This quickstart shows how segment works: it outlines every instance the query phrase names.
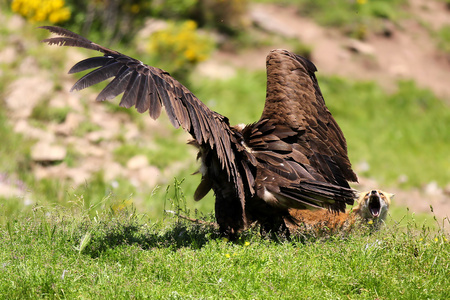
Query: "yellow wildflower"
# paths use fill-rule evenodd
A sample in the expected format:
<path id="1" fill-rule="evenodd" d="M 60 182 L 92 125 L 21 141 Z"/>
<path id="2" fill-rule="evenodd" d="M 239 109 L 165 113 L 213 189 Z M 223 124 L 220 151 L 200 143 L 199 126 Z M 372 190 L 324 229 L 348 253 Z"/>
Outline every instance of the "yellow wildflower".
<path id="1" fill-rule="evenodd" d="M 11 8 L 13 12 L 17 13 L 23 16 L 32 22 L 42 22 L 47 20 L 52 23 L 57 23 L 65 21 L 70 18 L 70 11 L 65 5 L 65 0 L 13 0 L 11 4 Z"/>
<path id="2" fill-rule="evenodd" d="M 135 14 L 139 13 L 140 9 L 140 6 L 138 4 L 135 4 L 131 5 L 131 12 Z"/>

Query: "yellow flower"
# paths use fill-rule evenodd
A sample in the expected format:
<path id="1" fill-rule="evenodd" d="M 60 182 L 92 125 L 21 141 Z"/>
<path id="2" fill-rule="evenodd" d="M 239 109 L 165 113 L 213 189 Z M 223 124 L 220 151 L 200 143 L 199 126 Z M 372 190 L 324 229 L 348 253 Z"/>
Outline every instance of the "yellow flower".
<path id="1" fill-rule="evenodd" d="M 184 54 L 186 58 L 190 61 L 195 61 L 196 55 L 195 50 L 191 48 L 189 48 L 185 50 Z"/>
<path id="2" fill-rule="evenodd" d="M 360 5 L 366 4 L 367 2 L 367 0 L 357 0 L 357 3 Z"/>
<path id="3" fill-rule="evenodd" d="M 226 259 L 227 258 L 230 258 L 230 254 L 226 253 L 228 254 L 225 254 Z"/>
<path id="4" fill-rule="evenodd" d="M 17 13 L 23 16 L 32 22 L 42 22 L 47 20 L 53 23 L 57 23 L 68 20 L 70 17 L 70 10 L 66 7 L 64 7 L 66 1 L 62 0 L 12 0 L 11 7 L 12 11 Z"/>
<path id="5" fill-rule="evenodd" d="M 114 213 L 118 213 L 122 211 L 126 208 L 131 206 L 133 204 L 133 200 L 132 199 L 128 199 L 128 200 L 123 201 L 120 203 L 113 204 L 111 207 L 114 212 Z"/>
<path id="6" fill-rule="evenodd" d="M 437 241 L 438 243 L 438 238 L 437 237 L 434 239 L 436 243 Z"/>
<path id="7" fill-rule="evenodd" d="M 246 241 L 244 244 L 244 246 L 249 246 L 250 244 L 250 242 Z"/>
<path id="8" fill-rule="evenodd" d="M 140 6 L 137 4 L 133 4 L 131 7 L 131 12 L 135 14 L 137 14 L 140 10 Z"/>
<path id="9" fill-rule="evenodd" d="M 373 220 L 369 220 L 368 223 L 370 225 L 374 223 Z"/>

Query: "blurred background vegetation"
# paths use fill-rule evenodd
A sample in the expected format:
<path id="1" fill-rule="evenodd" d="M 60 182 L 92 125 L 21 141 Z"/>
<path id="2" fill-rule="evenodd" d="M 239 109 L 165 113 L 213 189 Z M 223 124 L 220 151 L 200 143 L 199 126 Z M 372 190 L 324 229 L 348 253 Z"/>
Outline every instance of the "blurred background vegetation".
<path id="1" fill-rule="evenodd" d="M 50 71 L 54 80 L 54 93 L 60 92 L 67 88 L 61 75 L 67 72 L 65 48 L 52 51 L 36 42 L 47 35 L 35 27 L 42 25 L 55 24 L 79 33 L 98 43 L 111 47 L 168 71 L 187 86 L 212 109 L 229 117 L 232 124 L 253 122 L 258 119 L 264 104 L 265 88 L 265 71 L 239 70 L 227 79 L 200 77 L 193 71 L 199 63 L 207 61 L 215 51 L 224 50 L 237 53 L 243 49 L 274 45 L 281 38 L 258 31 L 247 16 L 249 6 L 253 3 L 273 3 L 296 7 L 300 15 L 311 17 L 320 25 L 337 29 L 348 37 L 364 40 L 372 33 L 389 36 L 388 24 L 399 22 L 406 15 L 402 8 L 408 0 L 284 0 L 280 1 L 260 0 L 94 0 L 9 0 L 0 5 L 3 21 L 19 15 L 27 22 L 17 31 L 1 23 L 0 51 L 15 41 L 8 36 L 17 35 L 31 45 L 24 48 L 21 57 L 31 56 L 36 58 L 39 69 Z M 395 92 L 388 92 L 376 83 L 319 75 L 319 82 L 328 105 L 344 132 L 348 142 L 350 157 L 360 176 L 372 178 L 383 186 L 407 189 L 421 187 L 433 181 L 442 189 L 450 184 L 449 135 L 450 115 L 447 103 L 428 90 L 420 88 L 412 81 L 399 81 Z M 36 179 L 32 172 L 35 164 L 30 157 L 30 149 L 35 142 L 13 131 L 14 124 L 7 109 L 2 105 L 0 109 L 0 134 L 3 140 L 0 147 L 1 182 L 31 191 L 31 200 L 12 201 L 1 195 L 4 214 L 18 213 L 29 208 L 29 203 L 50 203 L 66 205 L 81 195 L 86 206 L 99 204 L 117 209 L 132 203 L 152 216 L 160 217 L 164 205 L 181 196 L 187 198 L 189 208 L 207 213 L 213 210 L 212 194 L 203 201 L 195 203 L 190 199 L 199 181 L 199 176 L 190 176 L 196 169 L 195 152 L 184 145 L 186 136 L 167 125 L 163 132 L 150 134 L 154 148 L 145 143 L 127 144 L 121 134 L 116 135 L 119 146 L 112 152 L 116 160 L 123 165 L 135 155 L 144 154 L 152 165 L 163 171 L 172 166 L 174 161 L 189 161 L 185 166 L 176 171 L 175 181 L 168 180 L 155 186 L 140 187 L 131 183 L 125 178 L 117 178 L 111 183 L 101 171 L 84 183 L 75 187 L 71 182 L 57 179 Z M 48 107 L 48 101 L 34 107 L 30 117 L 33 126 L 45 129 L 49 122 L 63 123 L 72 109 L 68 107 L 58 108 Z M 19 59 L 1 63 L 0 84 L 0 103 L 6 97 L 8 86 L 22 75 L 17 70 L 21 63 Z M 450 53 L 450 41 L 449 26 L 432 33 L 438 47 L 446 54 Z M 114 103 L 104 105 L 114 114 L 127 114 L 131 121 L 142 127 L 144 116 L 120 108 Z M 310 55 L 313 47 L 286 37 L 282 42 L 303 55 Z M 80 154 L 69 148 L 64 162 L 70 167 L 79 164 Z M 74 134 L 80 137 L 100 129 L 88 123 L 82 123 Z M 92 101 L 83 95 L 85 109 L 89 109 Z M 91 87 L 91 95 L 100 90 Z M 145 28 L 151 29 L 147 35 Z"/>

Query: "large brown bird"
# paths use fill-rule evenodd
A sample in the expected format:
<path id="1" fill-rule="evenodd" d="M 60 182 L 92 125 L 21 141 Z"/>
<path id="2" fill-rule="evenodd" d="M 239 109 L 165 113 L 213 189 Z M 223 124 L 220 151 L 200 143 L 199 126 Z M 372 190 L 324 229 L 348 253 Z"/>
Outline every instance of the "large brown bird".
<path id="1" fill-rule="evenodd" d="M 315 75 L 316 67 L 307 59 L 284 50 L 272 50 L 267 57 L 267 90 L 265 106 L 260 121 L 244 126 L 230 126 L 228 119 L 210 109 L 167 72 L 115 51 L 104 47 L 66 29 L 50 26 L 42 28 L 59 35 L 42 41 L 52 45 L 81 47 L 102 52 L 103 56 L 88 58 L 73 66 L 69 74 L 96 68 L 76 82 L 71 90 L 80 90 L 110 78 L 115 77 L 98 95 L 97 101 L 110 100 L 123 93 L 120 105 L 127 108 L 135 106 L 138 112 L 143 113 L 148 110 L 151 118 L 158 119 L 163 106 L 173 126 L 181 127 L 192 135 L 193 139 L 190 143 L 198 148 L 198 158 L 201 162 L 200 170 L 202 179 L 194 195 L 195 200 L 200 200 L 212 189 L 216 195 L 215 214 L 221 233 L 232 235 L 257 221 L 267 230 L 286 229 L 285 221 L 289 216 L 288 209 L 326 208 L 336 211 L 345 211 L 346 204 L 353 204 L 356 192 L 349 187 L 348 181 L 357 181 L 348 158 L 346 142 L 342 132 L 326 106 Z"/>

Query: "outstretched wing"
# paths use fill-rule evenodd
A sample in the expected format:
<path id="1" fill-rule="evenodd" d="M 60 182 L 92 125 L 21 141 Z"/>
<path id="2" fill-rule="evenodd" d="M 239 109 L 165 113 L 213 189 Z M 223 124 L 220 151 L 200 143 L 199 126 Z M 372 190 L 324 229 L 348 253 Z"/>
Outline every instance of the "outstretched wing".
<path id="1" fill-rule="evenodd" d="M 346 203 L 353 203 L 354 194 L 347 181 L 357 181 L 348 158 L 346 142 L 342 132 L 326 106 L 315 75 L 316 67 L 309 60 L 284 50 L 272 50 L 267 57 L 267 92 L 265 106 L 260 120 L 247 129 L 246 140 L 262 168 L 256 179 L 261 186 L 276 196 L 278 202 L 283 202 L 287 206 L 301 208 L 314 206 L 319 207 L 329 207 L 333 209 L 343 211 Z"/>
<path id="2" fill-rule="evenodd" d="M 135 106 L 138 112 L 142 113 L 148 110 L 151 117 L 156 120 L 160 115 L 163 106 L 171 122 L 175 128 L 181 127 L 191 134 L 199 145 L 209 145 L 211 149 L 215 149 L 222 168 L 227 171 L 229 182 L 238 182 L 239 180 L 232 144 L 234 138 L 227 118 L 211 110 L 199 100 L 185 87 L 163 70 L 144 64 L 140 61 L 92 42 L 84 37 L 65 29 L 53 26 L 43 26 L 42 28 L 60 36 L 52 37 L 42 41 L 51 45 L 80 47 L 103 52 L 103 56 L 85 59 L 72 67 L 69 73 L 75 73 L 95 68 L 76 82 L 71 90 L 80 90 L 113 77 L 115 78 L 98 94 L 97 101 L 102 101 L 112 99 L 123 93 L 120 105 L 127 108 Z M 240 184 L 236 183 L 236 189 L 240 194 L 242 188 Z"/>

